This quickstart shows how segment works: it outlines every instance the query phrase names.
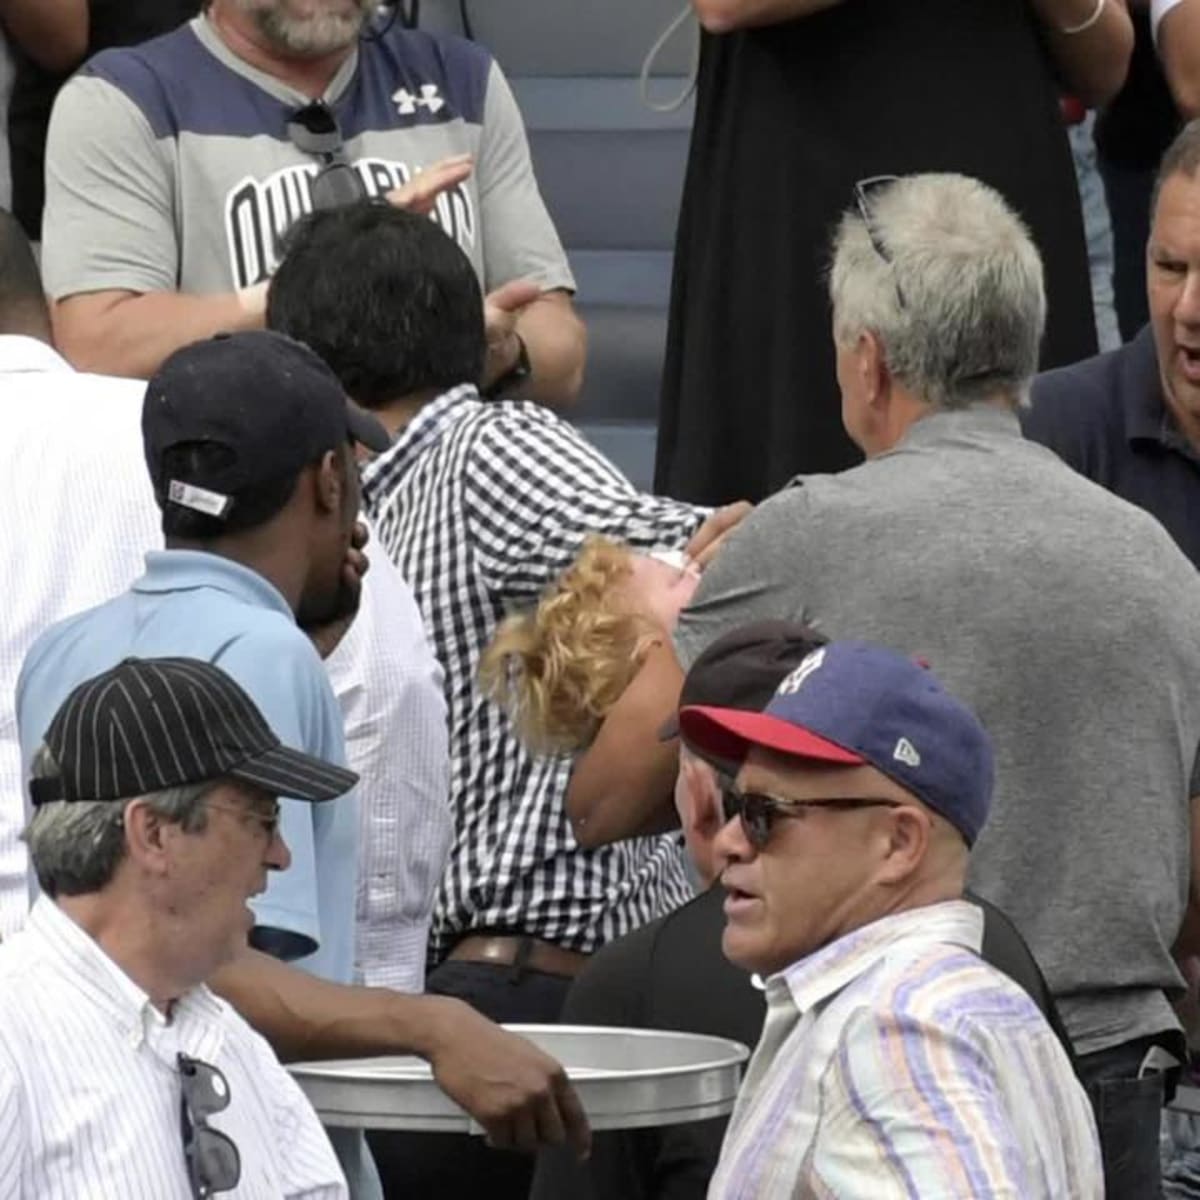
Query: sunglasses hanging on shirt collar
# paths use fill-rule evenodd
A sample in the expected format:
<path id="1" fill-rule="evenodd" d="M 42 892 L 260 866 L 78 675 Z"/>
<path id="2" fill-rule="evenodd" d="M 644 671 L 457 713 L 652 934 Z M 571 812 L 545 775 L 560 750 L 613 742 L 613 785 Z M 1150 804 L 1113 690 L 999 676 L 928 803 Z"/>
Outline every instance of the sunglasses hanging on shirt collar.
<path id="1" fill-rule="evenodd" d="M 313 210 L 335 209 L 368 199 L 367 188 L 346 155 L 343 136 L 335 115 L 325 100 L 317 99 L 296 110 L 288 120 L 287 133 L 293 145 L 302 152 L 317 157 L 322 164 L 312 182 L 310 192 Z"/>
<path id="2" fill-rule="evenodd" d="M 241 1160 L 237 1147 L 227 1135 L 208 1124 L 208 1118 L 225 1110 L 230 1104 L 229 1085 L 223 1073 L 216 1067 L 179 1052 L 177 1060 L 182 1086 L 180 1120 L 185 1164 L 194 1200 L 205 1200 L 217 1193 L 230 1191 L 237 1187 L 241 1174 Z"/>

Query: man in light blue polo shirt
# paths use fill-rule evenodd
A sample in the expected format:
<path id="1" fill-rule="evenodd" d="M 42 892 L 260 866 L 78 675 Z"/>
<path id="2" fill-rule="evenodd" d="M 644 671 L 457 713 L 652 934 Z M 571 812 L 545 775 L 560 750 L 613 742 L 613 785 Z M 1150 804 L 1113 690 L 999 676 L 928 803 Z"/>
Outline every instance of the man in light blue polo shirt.
<path id="1" fill-rule="evenodd" d="M 244 687 L 283 740 L 338 763 L 346 762 L 342 717 L 316 648 L 301 626 L 327 624 L 351 613 L 357 598 L 343 580 L 359 506 L 352 440 L 377 449 L 388 442 L 382 427 L 348 403 L 332 375 L 306 347 L 276 335 L 250 332 L 204 342 L 179 352 L 150 384 L 143 412 L 143 440 L 169 549 L 147 553 L 145 573 L 127 594 L 50 627 L 30 649 L 17 686 L 17 709 L 23 761 L 27 768 L 55 711 L 76 684 L 128 657 L 189 656 L 218 664 Z M 284 803 L 283 834 L 292 850 L 293 866 L 274 876 L 257 905 L 253 944 L 329 979 L 349 981 L 352 976 L 357 815 L 354 793 L 326 806 Z"/>
<path id="2" fill-rule="evenodd" d="M 126 594 L 48 628 L 28 652 L 17 687 L 17 714 L 25 775 L 58 707 L 77 684 L 129 657 L 188 656 L 217 664 L 244 687 L 283 741 L 339 765 L 346 762 L 341 712 L 309 632 L 330 650 L 354 613 L 361 570 L 365 568 L 356 533 L 359 491 L 354 442 L 379 451 L 389 443 L 376 421 L 348 402 L 334 376 L 308 348 L 278 334 L 255 332 L 221 336 L 178 351 L 150 383 L 143 408 L 143 435 L 150 476 L 163 517 L 167 549 L 146 554 L 146 572 Z M 354 792 L 323 806 L 284 800 L 281 831 L 293 854 L 289 870 L 272 873 L 267 891 L 256 903 L 251 945 L 278 958 L 296 960 L 312 973 L 344 984 L 352 981 L 358 818 Z M 352 1185 L 361 1171 L 359 1142 L 341 1155 Z"/>

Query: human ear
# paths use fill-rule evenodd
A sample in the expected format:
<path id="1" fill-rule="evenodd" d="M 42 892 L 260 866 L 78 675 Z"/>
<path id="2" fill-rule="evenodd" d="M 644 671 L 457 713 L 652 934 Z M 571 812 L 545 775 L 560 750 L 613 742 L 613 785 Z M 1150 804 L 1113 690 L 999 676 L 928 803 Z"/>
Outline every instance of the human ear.
<path id="1" fill-rule="evenodd" d="M 131 860 L 150 873 L 158 875 L 166 874 L 169 866 L 171 842 L 178 832 L 178 826 L 164 818 L 142 799 L 131 801 L 126 807 L 123 816 L 127 854 Z"/>
<path id="2" fill-rule="evenodd" d="M 877 333 L 867 330 L 860 335 L 856 348 L 856 367 L 859 373 L 862 393 L 869 405 L 876 408 L 888 394 L 891 386 L 891 374 L 886 361 L 885 350 L 882 342 Z"/>
<path id="3" fill-rule="evenodd" d="M 884 810 L 886 825 L 883 862 L 880 877 L 883 882 L 900 883 L 912 875 L 920 868 L 928 849 L 932 830 L 929 815 L 913 805 L 899 805 L 894 808 Z"/>
<path id="4" fill-rule="evenodd" d="M 315 466 L 315 498 L 322 512 L 341 512 L 343 490 L 346 485 L 343 467 L 336 451 L 331 450 L 324 453 Z"/>

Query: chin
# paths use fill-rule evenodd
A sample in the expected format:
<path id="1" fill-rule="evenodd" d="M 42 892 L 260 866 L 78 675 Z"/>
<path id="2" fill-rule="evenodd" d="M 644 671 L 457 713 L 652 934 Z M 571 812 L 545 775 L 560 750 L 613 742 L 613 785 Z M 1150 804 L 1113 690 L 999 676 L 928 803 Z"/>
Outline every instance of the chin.
<path id="1" fill-rule="evenodd" d="M 756 946 L 752 940 L 741 936 L 727 927 L 722 938 L 722 952 L 728 961 L 749 973 L 769 973 L 764 963 L 769 957 L 763 953 L 762 947 Z"/>

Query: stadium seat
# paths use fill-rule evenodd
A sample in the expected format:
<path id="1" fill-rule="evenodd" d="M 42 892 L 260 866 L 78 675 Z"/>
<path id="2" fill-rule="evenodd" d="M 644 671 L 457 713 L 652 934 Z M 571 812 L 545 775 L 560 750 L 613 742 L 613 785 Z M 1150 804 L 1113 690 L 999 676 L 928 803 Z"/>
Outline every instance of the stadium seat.
<path id="1" fill-rule="evenodd" d="M 577 303 L 588 325 L 590 340 L 587 380 L 573 418 L 589 437 L 620 464 L 641 487 L 650 486 L 674 238 L 692 114 L 691 100 L 675 112 L 659 112 L 643 103 L 638 82 L 642 63 L 658 36 L 684 8 L 683 0 L 425 0 L 419 8 L 422 29 L 470 34 L 493 53 L 509 77 L 525 119 L 540 187 L 565 245 L 578 283 Z M 694 25 L 690 22 L 671 39 L 656 60 L 650 94 L 656 103 L 679 95 L 686 86 L 694 43 Z"/>

